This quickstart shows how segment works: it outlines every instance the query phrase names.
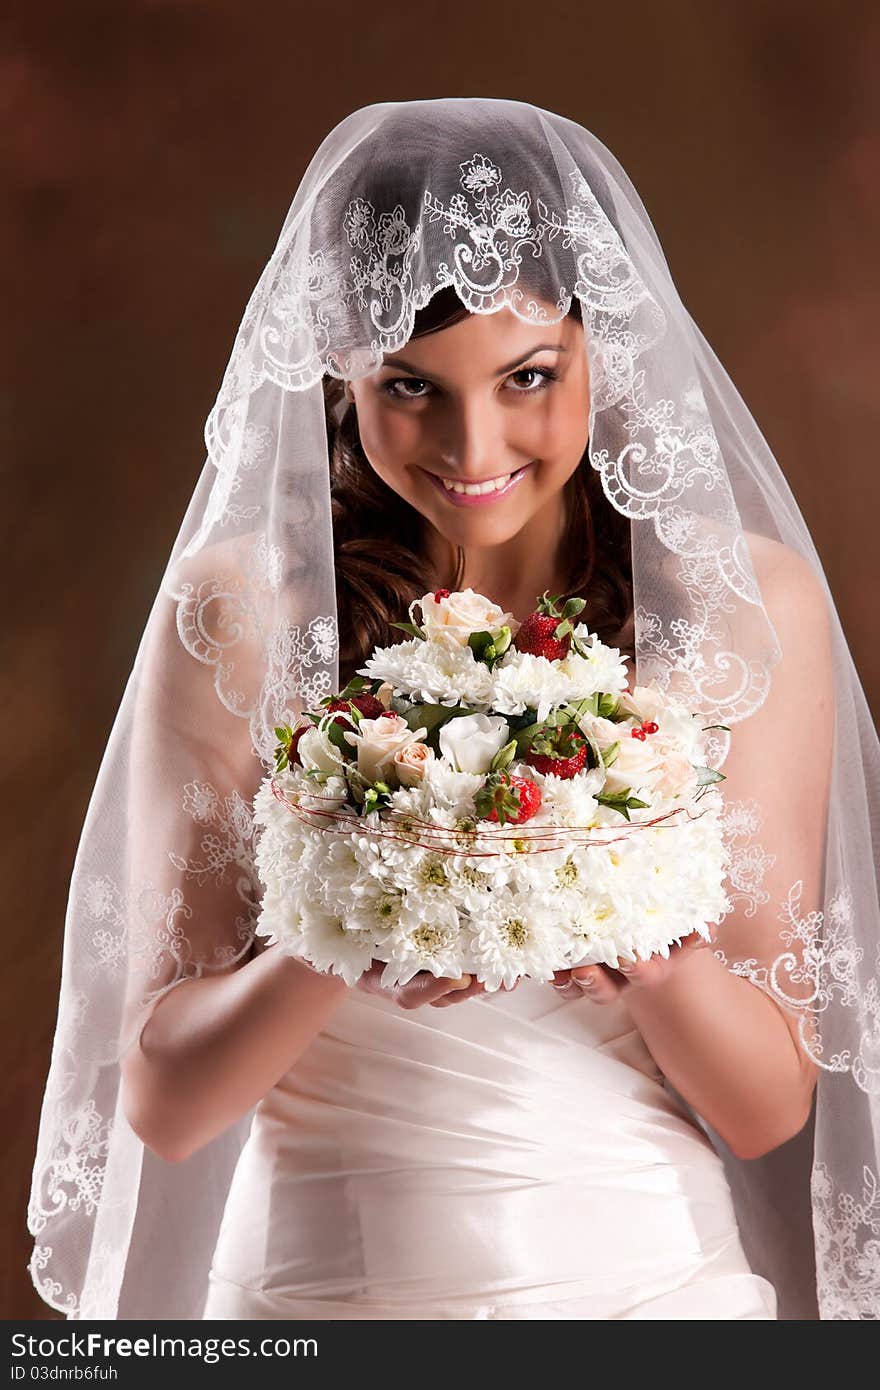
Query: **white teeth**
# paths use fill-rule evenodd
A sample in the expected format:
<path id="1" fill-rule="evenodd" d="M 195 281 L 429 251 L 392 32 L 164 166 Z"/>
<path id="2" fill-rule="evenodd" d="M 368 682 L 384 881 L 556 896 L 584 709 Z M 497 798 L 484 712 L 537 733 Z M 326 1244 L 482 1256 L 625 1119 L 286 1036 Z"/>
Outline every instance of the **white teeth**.
<path id="1" fill-rule="evenodd" d="M 445 478 L 441 478 L 445 490 L 467 495 L 483 495 L 502 489 L 510 480 L 512 474 L 506 474 L 483 483 L 475 484 L 467 484 Z"/>

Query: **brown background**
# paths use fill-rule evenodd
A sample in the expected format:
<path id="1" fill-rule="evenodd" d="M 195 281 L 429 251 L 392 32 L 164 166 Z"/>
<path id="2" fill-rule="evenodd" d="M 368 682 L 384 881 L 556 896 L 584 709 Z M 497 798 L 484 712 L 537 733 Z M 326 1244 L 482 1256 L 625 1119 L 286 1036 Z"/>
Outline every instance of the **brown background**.
<path id="1" fill-rule="evenodd" d="M 1 1199 L 4 1251 L 0 1317 L 55 1317 L 30 1288 L 25 1214 L 39 1107 L 54 1031 L 66 889 L 86 805 L 141 631 L 204 456 L 201 435 L 247 298 L 272 249 L 301 174 L 319 141 L 348 111 L 378 100 L 477 94 L 516 98 L 558 111 L 592 129 L 622 161 L 647 205 L 685 302 L 742 392 L 789 479 L 822 558 L 869 700 L 880 699 L 880 667 L 872 602 L 877 592 L 878 234 L 880 219 L 880 13 L 875 5 L 799 0 L 604 5 L 527 0 L 498 3 L 337 3 L 326 7 L 238 0 L 83 0 L 58 6 L 45 1 L 8 17 L 2 54 L 0 143 L 7 193 L 0 248 L 12 312 L 2 336 L 6 588 L 2 703 L 4 740 L 3 925 L 7 943 L 0 995 L 6 1037 L 0 1103 L 6 1148 Z"/>

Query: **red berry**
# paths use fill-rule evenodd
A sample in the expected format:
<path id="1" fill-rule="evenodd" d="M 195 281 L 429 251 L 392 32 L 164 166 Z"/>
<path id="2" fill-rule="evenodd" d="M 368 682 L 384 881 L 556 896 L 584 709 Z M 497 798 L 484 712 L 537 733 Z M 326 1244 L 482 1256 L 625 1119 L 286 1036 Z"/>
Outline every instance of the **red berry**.
<path id="1" fill-rule="evenodd" d="M 641 728 L 632 728 L 631 732 L 631 736 L 642 741 L 646 740 L 646 732 Z"/>
<path id="2" fill-rule="evenodd" d="M 441 588 L 433 592 L 434 601 L 438 602 L 442 599 L 450 597 L 450 590 L 445 588 Z"/>
<path id="3" fill-rule="evenodd" d="M 651 734 L 658 732 L 659 726 L 655 721 L 649 721 L 642 724 L 646 733 Z"/>

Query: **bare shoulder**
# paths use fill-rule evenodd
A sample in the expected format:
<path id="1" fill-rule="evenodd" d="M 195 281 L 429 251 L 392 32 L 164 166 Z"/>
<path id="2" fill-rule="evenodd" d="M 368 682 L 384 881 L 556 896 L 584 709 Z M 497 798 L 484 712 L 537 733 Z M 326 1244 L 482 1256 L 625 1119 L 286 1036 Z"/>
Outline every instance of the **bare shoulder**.
<path id="1" fill-rule="evenodd" d="M 183 554 L 169 568 L 168 583 L 176 589 L 184 587 L 198 589 L 200 585 L 215 579 L 228 579 L 233 576 L 240 580 L 248 578 L 248 569 L 253 565 L 255 548 L 261 538 L 256 533 L 220 539 L 200 548 L 190 555 Z"/>
<path id="2" fill-rule="evenodd" d="M 810 561 L 787 545 L 746 531 L 745 536 L 752 557 L 755 576 L 769 618 L 777 635 L 783 658 L 773 671 L 771 704 L 782 717 L 788 718 L 793 703 L 803 710 L 806 691 L 818 710 L 827 712 L 833 684 L 834 659 L 832 627 L 832 603 L 823 575 Z"/>
<path id="3" fill-rule="evenodd" d="M 777 606 L 790 602 L 800 605 L 814 605 L 825 592 L 821 578 L 809 560 L 784 543 L 745 530 L 743 534 L 747 543 L 758 585 L 766 600 L 775 599 Z"/>

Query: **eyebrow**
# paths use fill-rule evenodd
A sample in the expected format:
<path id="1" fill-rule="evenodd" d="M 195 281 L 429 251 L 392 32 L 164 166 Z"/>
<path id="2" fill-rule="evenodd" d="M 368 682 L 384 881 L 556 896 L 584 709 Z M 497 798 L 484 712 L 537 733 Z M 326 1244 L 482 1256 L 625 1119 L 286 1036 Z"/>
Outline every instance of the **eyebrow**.
<path id="1" fill-rule="evenodd" d="M 528 360 L 538 352 L 548 350 L 564 353 L 568 352 L 568 348 L 561 344 L 548 344 L 536 345 L 519 358 L 497 369 L 496 375 L 502 375 L 514 370 Z M 390 359 L 386 358 L 382 365 L 402 370 L 426 380 L 426 372 L 400 358 Z"/>

